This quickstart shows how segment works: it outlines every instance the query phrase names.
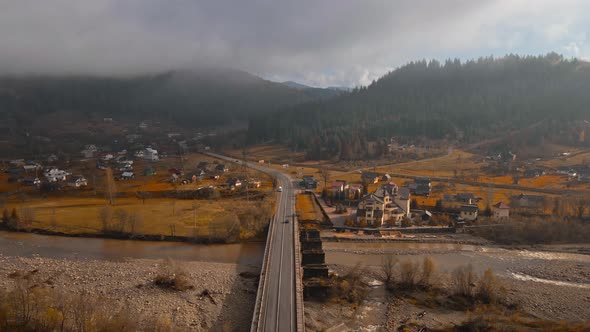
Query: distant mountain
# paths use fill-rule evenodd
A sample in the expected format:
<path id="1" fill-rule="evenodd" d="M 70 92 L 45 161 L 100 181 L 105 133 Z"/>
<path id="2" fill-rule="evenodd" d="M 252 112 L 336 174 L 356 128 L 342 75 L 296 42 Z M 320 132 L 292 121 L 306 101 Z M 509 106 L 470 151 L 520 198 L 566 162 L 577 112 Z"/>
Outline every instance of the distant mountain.
<path id="1" fill-rule="evenodd" d="M 332 90 L 334 90 L 344 92 L 351 92 L 353 89 L 349 87 L 337 86 L 333 86 L 331 87 L 327 87 L 327 89 Z"/>
<path id="2" fill-rule="evenodd" d="M 286 82 L 282 82 L 282 84 L 291 88 L 298 89 L 312 89 L 312 87 L 302 84 L 292 81 L 284 81 Z"/>
<path id="3" fill-rule="evenodd" d="M 250 114 L 261 114 L 302 103 L 328 98 L 336 94 L 322 89 L 297 89 L 263 79 L 243 71 L 220 68 L 203 68 L 194 70 L 172 71 L 164 73 L 121 78 L 108 77 L 70 76 L 57 77 L 51 76 L 0 77 L 0 110 L 4 123 L 11 123 L 12 130 L 37 128 L 43 130 L 45 117 L 58 113 L 62 116 L 69 114 L 72 119 L 82 116 L 110 117 L 121 120 L 137 121 L 146 118 L 165 118 L 173 121 L 180 125 L 216 126 L 246 120 Z"/>
<path id="4" fill-rule="evenodd" d="M 251 142 L 272 140 L 285 143 L 298 150 L 305 149 L 310 158 L 364 159 L 384 153 L 384 148 L 391 137 L 409 138 L 416 142 L 422 140 L 445 140 L 468 144 L 519 132 L 524 128 L 528 128 L 527 134 L 505 144 L 540 144 L 547 141 L 590 146 L 590 140 L 574 128 L 583 120 L 590 119 L 590 68 L 586 62 L 566 59 L 554 53 L 539 57 L 510 55 L 502 58 L 482 58 L 462 63 L 458 60 L 413 62 L 387 74 L 369 86 L 355 89 L 350 93 L 325 101 L 318 101 L 294 106 L 278 115 L 268 115 L 251 119 L 249 127 L 249 137 Z"/>

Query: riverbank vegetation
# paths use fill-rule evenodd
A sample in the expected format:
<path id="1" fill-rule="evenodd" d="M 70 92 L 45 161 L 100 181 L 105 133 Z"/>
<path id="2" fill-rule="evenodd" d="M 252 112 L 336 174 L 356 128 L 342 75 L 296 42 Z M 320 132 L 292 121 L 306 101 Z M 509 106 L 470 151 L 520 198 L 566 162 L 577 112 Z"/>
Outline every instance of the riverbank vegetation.
<path id="1" fill-rule="evenodd" d="M 540 318 L 522 309 L 520 305 L 510 300 L 503 282 L 490 268 L 478 274 L 470 264 L 459 266 L 450 273 L 437 272 L 435 261 L 428 257 L 424 258 L 422 262 L 408 260 L 400 262 L 393 256 L 384 256 L 380 269 L 380 276 L 390 295 L 387 325 L 388 330 L 399 330 L 460 331 L 522 331 L 527 330 L 550 331 L 587 331 L 590 326 L 589 322 L 552 321 Z"/>
<path id="2" fill-rule="evenodd" d="M 208 201 L 153 199 L 146 205 L 132 199 L 118 199 L 116 206 L 106 205 L 99 199 L 42 200 L 28 203 L 20 208 L 4 208 L 0 225 L 4 229 L 16 231 L 30 231 L 48 234 L 76 236 L 90 236 L 119 238 L 181 240 L 208 243 L 247 241 L 262 236 L 273 213 L 275 201 L 271 195 L 259 200 L 212 200 Z"/>
<path id="3" fill-rule="evenodd" d="M 0 289 L 0 331 L 85 331 L 89 332 L 128 331 L 162 332 L 167 331 L 179 331 L 172 325 L 171 318 L 164 316 L 145 316 L 126 307 L 117 305 L 115 301 L 88 293 L 73 294 L 60 287 L 54 287 L 52 279 L 43 280 L 38 277 L 38 269 L 26 272 L 16 271 L 8 276 L 15 280 L 13 288 Z"/>
<path id="4" fill-rule="evenodd" d="M 522 244 L 530 245 L 539 244 L 581 243 L 589 243 L 590 239 L 590 223 L 573 220 L 569 221 L 556 218 L 540 218 L 538 219 L 532 219 L 525 222 L 512 222 L 501 226 L 491 227 L 482 227 L 471 230 L 473 234 L 494 242 L 507 245 Z"/>

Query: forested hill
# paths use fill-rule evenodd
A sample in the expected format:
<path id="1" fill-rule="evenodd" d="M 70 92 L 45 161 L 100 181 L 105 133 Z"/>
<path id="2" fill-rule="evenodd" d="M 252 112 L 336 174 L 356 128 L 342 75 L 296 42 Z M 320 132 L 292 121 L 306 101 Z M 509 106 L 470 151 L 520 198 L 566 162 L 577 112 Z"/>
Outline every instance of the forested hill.
<path id="1" fill-rule="evenodd" d="M 195 70 L 173 71 L 165 73 L 124 78 L 71 76 L 57 77 L 0 77 L 0 114 L 7 129 L 16 133 L 33 128 L 42 130 L 44 126 L 55 126 L 60 124 L 51 123 L 52 115 L 59 114 L 58 118 L 80 119 L 111 117 L 116 120 L 136 122 L 146 119 L 164 119 L 182 126 L 199 127 L 226 125 L 232 123 L 247 123 L 248 116 L 252 114 L 262 114 L 296 104 L 332 97 L 335 92 L 322 89 L 294 89 L 279 83 L 271 82 L 242 71 L 216 68 L 203 68 Z"/>
<path id="2" fill-rule="evenodd" d="M 483 58 L 463 63 L 457 60 L 440 63 L 436 61 L 423 61 L 413 62 L 389 73 L 369 86 L 327 101 L 316 102 L 295 106 L 279 115 L 250 118 L 249 135 L 251 143 L 270 139 L 287 143 L 298 149 L 306 149 L 313 158 L 338 157 L 348 159 L 363 155 L 367 142 L 383 140 L 393 136 L 429 139 L 442 139 L 470 143 L 505 134 L 535 124 L 535 137 L 531 137 L 531 141 L 545 139 L 576 140 L 570 129 L 572 122 L 590 118 L 590 67 L 588 63 L 576 60 L 566 60 L 556 54 L 552 53 L 545 56 L 531 57 L 508 56 L 501 58 Z"/>

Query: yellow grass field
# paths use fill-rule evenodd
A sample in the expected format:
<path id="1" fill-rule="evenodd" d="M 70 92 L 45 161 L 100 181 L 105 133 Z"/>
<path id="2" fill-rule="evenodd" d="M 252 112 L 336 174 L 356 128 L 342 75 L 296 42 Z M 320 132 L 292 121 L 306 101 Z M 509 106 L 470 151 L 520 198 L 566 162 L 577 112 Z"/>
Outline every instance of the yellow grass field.
<path id="1" fill-rule="evenodd" d="M 199 161 L 221 162 L 205 155 L 197 154 L 189 154 L 180 163 L 179 158 L 167 158 L 157 163 L 141 161 L 134 163 L 135 180 L 116 181 L 117 193 L 126 193 L 126 197 L 116 198 L 114 206 L 109 206 L 101 193 L 104 189 L 104 172 L 84 165 L 72 169 L 74 174 L 85 174 L 90 181 L 89 188 L 95 181 L 97 196 L 92 188 L 80 190 L 68 188 L 56 195 L 41 196 L 35 187 L 25 187 L 20 184 L 7 183 L 6 175 L 2 173 L 2 192 L 20 190 L 17 194 L 4 199 L 4 208 L 8 211 L 15 209 L 19 215 L 24 211 L 32 211 L 34 217 L 31 227 L 72 234 L 80 233 L 99 234 L 104 229 L 101 214 L 108 214 L 110 229 L 120 229 L 120 220 L 123 215 L 132 215 L 138 220 L 135 232 L 141 234 L 171 236 L 207 236 L 210 224 L 229 214 L 238 214 L 246 209 L 256 208 L 257 202 L 247 201 L 243 196 L 222 198 L 213 200 L 183 200 L 171 198 L 158 198 L 157 194 L 145 200 L 145 204 L 133 194 L 139 191 L 154 192 L 174 190 L 174 185 L 169 182 L 170 175 L 168 169 L 183 164 L 186 173 L 196 169 Z M 261 187 L 249 189 L 253 197 L 257 193 L 269 193 L 272 188 L 272 178 L 264 173 L 250 169 L 246 170 L 236 164 L 224 162 L 230 168 L 230 172 L 224 173 L 219 180 L 204 179 L 198 183 L 177 186 L 177 190 L 193 190 L 200 186 L 217 185 L 225 182 L 229 177 L 248 173 L 249 178 L 261 181 Z M 143 170 L 148 167 L 154 167 L 157 171 L 156 176 L 143 176 Z M 129 223 L 121 230 L 131 232 Z"/>
<path id="2" fill-rule="evenodd" d="M 129 198 L 117 199 L 115 206 L 108 206 L 103 199 L 84 198 L 80 199 L 72 198 L 60 199 L 37 199 L 19 204 L 10 203 L 6 207 L 9 211 L 15 208 L 19 214 L 27 207 L 34 212 L 34 221 L 31 226 L 36 228 L 71 234 L 81 233 L 98 234 L 102 233 L 102 225 L 101 210 L 108 209 L 110 213 L 109 226 L 114 229 L 119 228 L 118 211 L 122 210 L 128 215 L 132 214 L 138 217 L 136 233 L 150 235 L 207 236 L 210 223 L 227 214 L 236 214 L 248 206 L 255 207 L 255 203 L 241 200 L 202 201 L 162 199 L 148 199 L 144 204 L 136 198 Z M 126 225 L 122 231 L 130 232 L 130 226 Z"/>
<path id="3" fill-rule="evenodd" d="M 320 208 L 313 199 L 311 195 L 305 194 L 301 194 L 297 196 L 296 204 L 296 208 L 297 214 L 299 219 L 303 221 L 308 220 L 314 220 L 319 221 L 323 220 L 323 215 Z"/>

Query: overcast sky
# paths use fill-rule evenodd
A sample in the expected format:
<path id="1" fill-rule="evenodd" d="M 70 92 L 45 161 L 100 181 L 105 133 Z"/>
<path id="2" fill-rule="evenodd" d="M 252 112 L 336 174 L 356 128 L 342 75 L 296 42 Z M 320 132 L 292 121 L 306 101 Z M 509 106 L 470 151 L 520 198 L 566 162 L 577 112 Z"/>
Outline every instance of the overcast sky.
<path id="1" fill-rule="evenodd" d="M 499 56 L 510 53 L 539 55 L 554 51 L 569 57 L 590 58 L 590 0 L 382 0 L 302 0 L 292 1 L 270 0 L 252 1 L 240 0 L 0 0 L 0 74 L 36 73 L 51 74 L 77 73 L 94 74 L 132 74 L 190 67 L 206 64 L 242 69 L 272 80 L 291 80 L 315 86 L 348 86 L 365 85 L 387 72 L 407 62 L 418 59 L 473 58 L 490 55 Z"/>

